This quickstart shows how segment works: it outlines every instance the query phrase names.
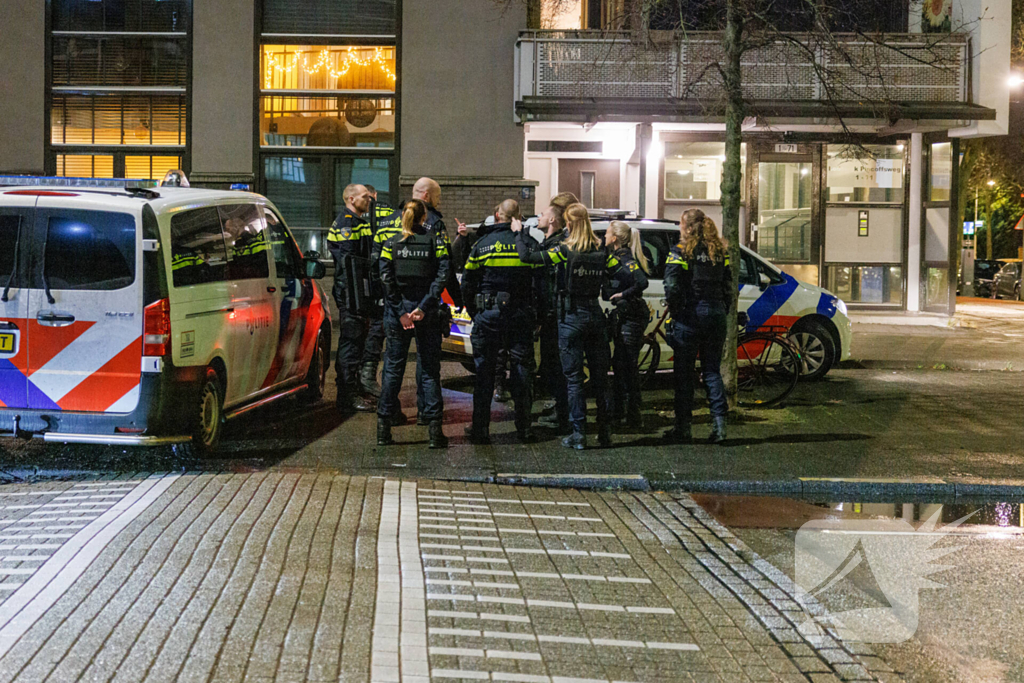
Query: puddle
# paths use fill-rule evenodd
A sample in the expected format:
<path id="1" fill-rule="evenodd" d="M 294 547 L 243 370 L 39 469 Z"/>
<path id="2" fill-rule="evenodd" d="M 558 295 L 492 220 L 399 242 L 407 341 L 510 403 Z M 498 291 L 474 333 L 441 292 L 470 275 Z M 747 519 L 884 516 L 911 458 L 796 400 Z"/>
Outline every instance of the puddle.
<path id="1" fill-rule="evenodd" d="M 724 526 L 734 529 L 798 529 L 807 521 L 823 519 L 903 519 L 915 525 L 931 518 L 937 512 L 941 513 L 937 521 L 944 525 L 972 513 L 976 513 L 958 528 L 959 532 L 988 533 L 998 531 L 1009 534 L 1024 534 L 1024 504 L 1017 502 L 968 502 L 958 503 L 896 502 L 819 502 L 803 499 L 773 497 L 691 494 L 692 498 L 705 510 Z"/>

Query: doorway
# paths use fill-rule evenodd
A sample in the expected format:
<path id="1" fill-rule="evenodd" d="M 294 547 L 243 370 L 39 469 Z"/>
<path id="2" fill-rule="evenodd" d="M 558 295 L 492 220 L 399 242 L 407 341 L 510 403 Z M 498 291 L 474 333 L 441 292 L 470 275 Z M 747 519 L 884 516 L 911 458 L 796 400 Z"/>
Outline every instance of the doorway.
<path id="1" fill-rule="evenodd" d="M 620 188 L 620 161 L 613 159 L 608 160 L 598 159 L 563 159 L 558 159 L 558 192 L 572 192 L 588 208 L 612 209 L 619 208 Z"/>
<path id="2" fill-rule="evenodd" d="M 751 230 L 748 234 L 748 246 L 789 274 L 805 282 L 819 284 L 821 160 L 819 145 L 779 145 L 756 146 L 752 154 L 750 201 Z"/>

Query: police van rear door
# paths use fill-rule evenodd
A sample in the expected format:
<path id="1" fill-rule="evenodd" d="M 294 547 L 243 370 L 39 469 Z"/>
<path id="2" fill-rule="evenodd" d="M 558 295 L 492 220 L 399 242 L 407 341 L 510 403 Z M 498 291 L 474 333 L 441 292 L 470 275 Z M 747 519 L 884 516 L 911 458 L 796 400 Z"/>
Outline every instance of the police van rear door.
<path id="1" fill-rule="evenodd" d="M 25 280 L 33 226 L 34 207 L 37 196 L 7 192 L 0 195 L 0 289 L 5 300 L 0 301 L 0 408 L 28 408 L 27 352 L 29 328 L 28 323 L 28 306 L 30 291 Z"/>
<path id="2" fill-rule="evenodd" d="M 28 393 L 29 409 L 126 413 L 138 405 L 142 350 L 142 259 L 139 227 L 142 204 L 140 200 L 111 201 L 108 194 L 81 192 L 39 196 L 34 223 L 34 244 L 30 276 L 32 290 L 27 313 L 29 323 L 28 378 L 35 391 Z"/>

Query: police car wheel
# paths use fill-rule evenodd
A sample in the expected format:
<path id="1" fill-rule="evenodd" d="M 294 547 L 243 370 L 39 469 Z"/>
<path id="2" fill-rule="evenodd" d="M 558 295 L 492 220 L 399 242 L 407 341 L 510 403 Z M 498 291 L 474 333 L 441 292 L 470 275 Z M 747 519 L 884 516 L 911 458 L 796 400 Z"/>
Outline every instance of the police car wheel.
<path id="1" fill-rule="evenodd" d="M 329 338 L 324 330 L 320 329 L 306 379 L 306 388 L 302 394 L 302 400 L 311 404 L 315 404 L 321 400 L 325 392 L 329 350 Z"/>
<path id="2" fill-rule="evenodd" d="M 812 320 L 799 323 L 790 331 L 789 338 L 795 345 L 800 354 L 802 369 L 800 380 L 805 381 L 813 381 L 823 378 L 831 368 L 835 360 L 836 352 L 834 342 L 828 331 L 821 323 Z"/>
<path id="3" fill-rule="evenodd" d="M 195 455 L 202 456 L 211 454 L 218 448 L 224 424 L 223 401 L 223 393 L 222 384 L 219 376 L 214 368 L 207 368 L 197 401 L 194 407 L 192 439 L 192 450 Z"/>

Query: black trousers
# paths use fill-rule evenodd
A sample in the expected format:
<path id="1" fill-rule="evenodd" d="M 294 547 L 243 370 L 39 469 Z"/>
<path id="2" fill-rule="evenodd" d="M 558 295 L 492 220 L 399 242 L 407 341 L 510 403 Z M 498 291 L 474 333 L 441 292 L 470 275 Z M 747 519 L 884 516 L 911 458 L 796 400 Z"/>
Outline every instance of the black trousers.
<path id="1" fill-rule="evenodd" d="M 597 302 L 592 306 L 575 308 L 567 312 L 559 322 L 559 340 L 563 369 L 566 379 L 571 424 L 574 432 L 585 433 L 586 426 L 585 361 L 589 369 L 591 381 L 596 396 L 598 425 L 603 429 L 610 428 L 611 398 L 608 381 L 610 362 L 609 333 L 607 319 Z"/>
<path id="2" fill-rule="evenodd" d="M 640 351 L 642 347 L 646 323 L 638 320 L 624 320 L 619 318 L 613 328 L 614 350 L 612 361 L 614 376 L 614 404 L 616 415 L 622 415 L 624 407 L 631 410 L 640 406 L 641 400 L 640 375 L 638 365 Z"/>
<path id="3" fill-rule="evenodd" d="M 712 417 L 725 417 L 728 412 L 728 404 L 720 368 L 727 327 L 725 304 L 718 302 L 699 302 L 673 321 L 670 342 L 675 352 L 674 359 L 675 417 L 676 425 L 689 425 L 692 418 L 695 385 L 697 380 L 695 366 L 698 355 L 701 363 L 701 372 L 708 397 Z"/>
<path id="4" fill-rule="evenodd" d="M 562 365 L 558 334 L 558 322 L 556 317 L 552 316 L 541 323 L 540 332 L 540 353 L 541 363 L 540 372 L 546 383 L 547 391 L 554 400 L 556 413 L 559 422 L 568 422 L 569 418 L 568 392 L 566 378 Z"/>
<path id="5" fill-rule="evenodd" d="M 479 434 L 487 434 L 489 429 L 497 363 L 500 349 L 507 348 L 510 362 L 510 391 L 515 404 L 515 422 L 517 430 L 521 431 L 529 428 L 531 424 L 532 394 L 532 382 L 535 366 L 533 345 L 534 313 L 530 307 L 479 310 L 473 321 L 471 339 L 476 373 L 473 402 L 473 429 Z"/>
<path id="6" fill-rule="evenodd" d="M 340 334 L 335 366 L 339 398 L 350 398 L 356 390 L 360 362 L 364 351 L 368 328 L 368 321 L 366 317 L 356 315 L 348 309 L 343 286 L 336 282 L 333 289 L 334 299 L 339 311 Z"/>
<path id="7" fill-rule="evenodd" d="M 407 364 L 410 342 L 415 338 L 417 346 L 417 370 L 416 374 L 417 394 L 423 396 L 424 406 L 421 410 L 421 416 L 429 421 L 441 420 L 443 415 L 443 404 L 440 375 L 441 335 L 437 310 L 425 311 L 423 320 L 417 322 L 412 330 L 403 329 L 399 317 L 416 309 L 418 302 L 404 301 L 398 309 L 386 304 L 383 326 L 387 334 L 387 341 L 382 378 L 382 390 L 377 412 L 378 416 L 387 418 L 397 413 L 400 408 L 399 395 Z"/>

